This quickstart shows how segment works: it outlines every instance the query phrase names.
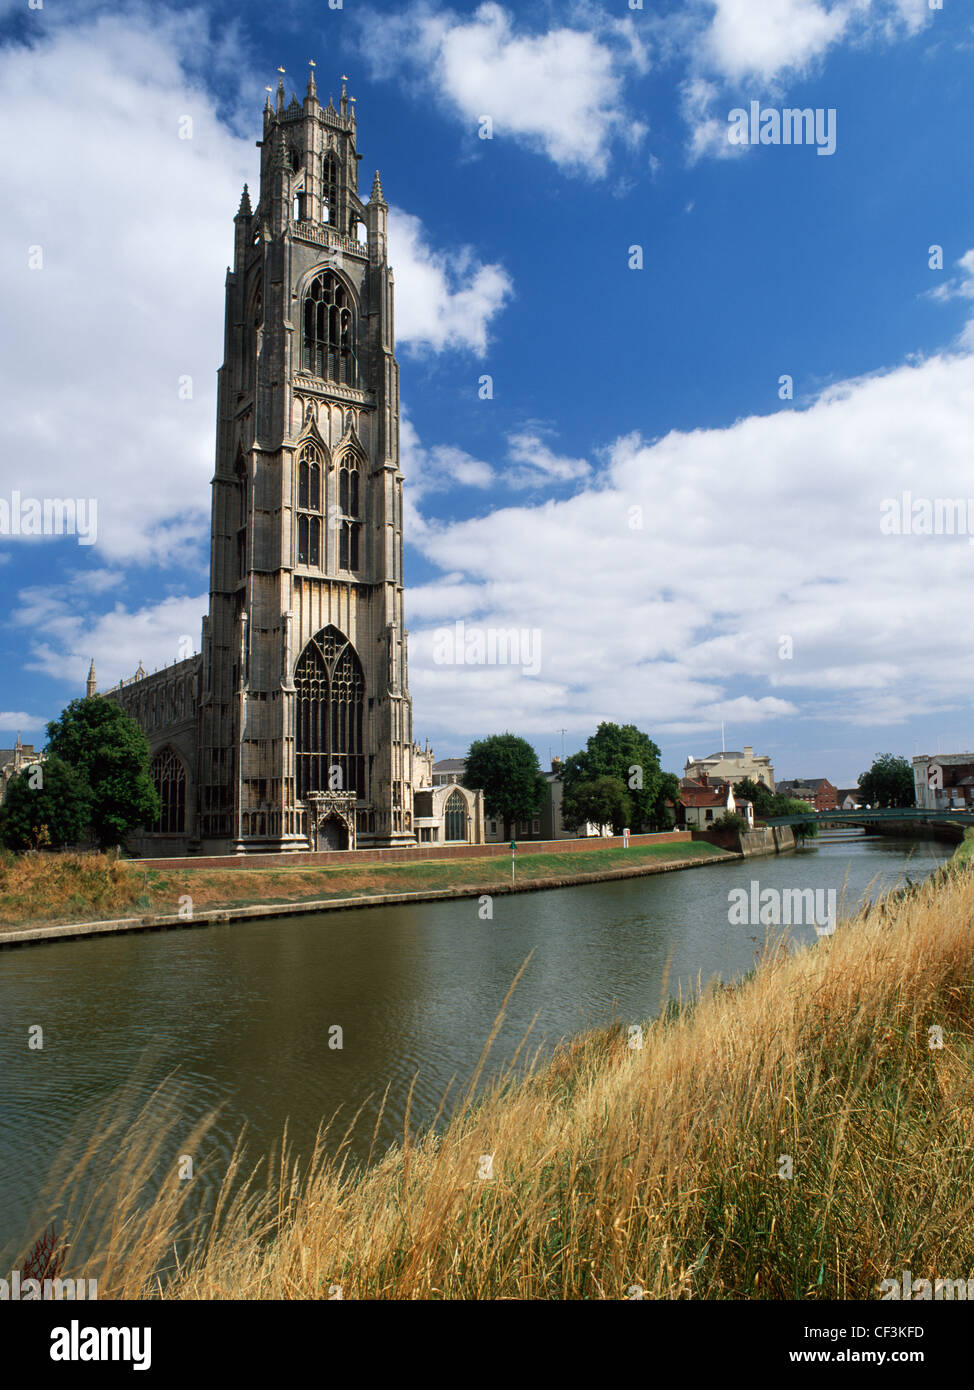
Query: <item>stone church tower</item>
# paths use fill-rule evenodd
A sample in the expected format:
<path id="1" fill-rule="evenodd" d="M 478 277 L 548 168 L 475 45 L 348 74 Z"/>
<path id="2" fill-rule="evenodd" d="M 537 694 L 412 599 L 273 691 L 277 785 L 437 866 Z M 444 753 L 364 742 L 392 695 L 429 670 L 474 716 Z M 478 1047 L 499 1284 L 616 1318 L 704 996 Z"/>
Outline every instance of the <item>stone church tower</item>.
<path id="1" fill-rule="evenodd" d="M 283 849 L 317 839 L 323 848 L 412 843 L 412 717 L 403 616 L 402 476 L 399 465 L 399 374 L 394 352 L 393 279 L 387 252 L 387 207 L 377 173 L 368 204 L 359 198 L 355 109 L 343 86 L 339 108 L 319 103 L 312 70 L 304 102 L 286 105 L 283 81 L 265 107 L 258 206 L 252 210 L 246 187 L 235 220 L 234 262 L 226 283 L 225 360 L 219 374 L 216 464 L 213 480 L 210 603 L 203 634 L 203 686 L 200 692 L 201 837 L 205 841 L 231 839 L 237 848 Z"/>
<path id="2" fill-rule="evenodd" d="M 403 611 L 403 482 L 399 464 L 399 373 L 394 351 L 393 275 L 387 259 L 387 207 L 377 172 L 367 204 L 359 197 L 354 102 L 342 87 L 339 107 L 319 103 L 312 70 L 303 104 L 286 104 L 283 80 L 265 106 L 257 207 L 245 187 L 235 220 L 234 261 L 226 280 L 224 364 L 219 370 L 215 469 L 212 481 L 210 593 L 200 652 L 150 675 L 142 669 L 109 692 L 147 733 L 163 814 L 132 846 L 144 853 L 215 853 L 375 847 L 483 840 L 483 793 L 433 787 L 431 750 L 414 744 Z"/>

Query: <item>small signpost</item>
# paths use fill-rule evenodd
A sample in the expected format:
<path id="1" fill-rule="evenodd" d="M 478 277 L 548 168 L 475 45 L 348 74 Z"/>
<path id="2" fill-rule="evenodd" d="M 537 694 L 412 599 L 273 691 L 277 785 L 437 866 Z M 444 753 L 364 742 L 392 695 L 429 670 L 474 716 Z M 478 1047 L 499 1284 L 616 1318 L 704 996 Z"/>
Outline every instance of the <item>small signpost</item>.
<path id="1" fill-rule="evenodd" d="M 513 886 L 515 879 L 515 856 L 517 847 L 516 842 L 513 838 L 510 843 L 511 855 L 511 862 L 512 884 Z"/>
<path id="2" fill-rule="evenodd" d="M 629 848 L 630 844 L 630 828 L 623 828 L 623 847 Z"/>

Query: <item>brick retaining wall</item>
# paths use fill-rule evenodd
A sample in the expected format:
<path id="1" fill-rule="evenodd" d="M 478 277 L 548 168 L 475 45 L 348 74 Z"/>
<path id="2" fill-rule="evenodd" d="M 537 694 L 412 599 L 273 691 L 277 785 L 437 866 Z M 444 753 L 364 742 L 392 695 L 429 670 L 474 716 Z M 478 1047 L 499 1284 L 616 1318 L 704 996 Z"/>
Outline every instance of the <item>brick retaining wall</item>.
<path id="1" fill-rule="evenodd" d="M 242 854 L 222 856 L 186 856 L 174 858 L 141 858 L 129 862 L 158 869 L 219 868 L 248 869 L 348 866 L 355 864 L 419 862 L 440 859 L 469 859 L 510 856 L 509 842 L 479 845 L 418 845 L 414 847 L 346 851 L 295 852 L 271 854 Z M 623 836 L 547 841 L 525 841 L 518 844 L 518 854 L 579 852 L 624 847 Z M 691 832 L 675 830 L 656 834 L 630 836 L 630 846 L 691 842 Z"/>

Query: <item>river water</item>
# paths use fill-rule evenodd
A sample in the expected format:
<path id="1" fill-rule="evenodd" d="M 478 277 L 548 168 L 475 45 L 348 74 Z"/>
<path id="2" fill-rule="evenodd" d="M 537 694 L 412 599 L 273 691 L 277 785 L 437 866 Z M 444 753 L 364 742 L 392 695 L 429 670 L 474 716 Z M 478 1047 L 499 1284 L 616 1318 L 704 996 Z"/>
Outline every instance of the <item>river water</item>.
<path id="1" fill-rule="evenodd" d="M 485 919 L 477 899 L 296 916 L 149 934 L 85 939 L 0 952 L 0 1277 L 14 1264 L 51 1162 L 123 1086 L 139 1098 L 169 1074 L 184 1129 L 219 1104 L 223 1109 L 205 1143 L 226 1156 L 246 1123 L 248 1152 L 256 1158 L 278 1145 L 286 1121 L 297 1153 L 307 1154 L 321 1120 L 339 1112 L 346 1124 L 362 1108 L 351 1137 L 351 1155 L 366 1158 L 384 1090 L 389 1087 L 376 1148 L 401 1139 L 407 1095 L 412 1084 L 410 1132 L 429 1124 L 452 1078 L 469 1081 L 509 986 L 530 952 L 532 958 L 511 1000 L 487 1073 L 509 1059 L 537 1014 L 530 1039 L 547 1047 L 588 1027 L 643 1021 L 658 1012 L 662 997 L 719 975 L 727 980 L 749 969 L 768 929 L 730 924 L 729 895 L 735 888 L 834 889 L 846 904 L 925 876 L 953 854 L 952 844 L 867 838 L 821 842 L 790 855 L 494 899 L 492 919 Z M 814 925 L 790 927 L 792 938 L 816 940 Z M 43 1028 L 43 1049 L 28 1048 L 29 1028 Z"/>

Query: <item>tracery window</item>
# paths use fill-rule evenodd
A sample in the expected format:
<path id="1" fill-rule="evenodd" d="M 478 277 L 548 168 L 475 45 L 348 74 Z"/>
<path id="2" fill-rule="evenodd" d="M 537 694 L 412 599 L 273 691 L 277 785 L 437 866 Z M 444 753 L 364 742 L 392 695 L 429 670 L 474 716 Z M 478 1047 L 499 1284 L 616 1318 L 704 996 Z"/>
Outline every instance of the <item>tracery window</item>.
<path id="1" fill-rule="evenodd" d="M 150 772 L 160 799 L 160 816 L 153 829 L 159 833 L 183 833 L 185 829 L 186 778 L 183 763 L 171 748 L 165 748 L 156 755 L 152 762 Z"/>
<path id="2" fill-rule="evenodd" d="M 329 271 L 316 277 L 310 287 L 304 303 L 304 368 L 320 377 L 355 386 L 357 378 L 352 303 L 350 293 L 336 275 Z"/>
<path id="3" fill-rule="evenodd" d="M 339 471 L 339 506 L 341 517 L 339 525 L 339 568 L 356 571 L 360 568 L 360 479 L 357 456 L 347 453 L 342 459 Z"/>
<path id="4" fill-rule="evenodd" d="M 444 837 L 446 841 L 467 841 L 467 817 L 466 802 L 462 794 L 458 791 L 454 791 L 448 798 L 445 805 L 445 833 Z"/>
<path id="5" fill-rule="evenodd" d="M 319 515 L 321 508 L 321 458 L 316 447 L 308 442 L 301 450 L 298 463 L 298 486 L 297 559 L 299 564 L 317 566 L 321 564 L 321 533 L 322 523 Z M 315 513 L 310 516 L 303 513 Z"/>
<path id="6" fill-rule="evenodd" d="M 295 672 L 296 700 L 296 764 L 298 797 L 303 800 L 310 791 L 352 791 L 362 798 L 365 794 L 365 759 L 363 741 L 365 686 L 361 665 L 353 647 L 336 628 L 329 626 L 318 633 L 301 653 Z"/>

